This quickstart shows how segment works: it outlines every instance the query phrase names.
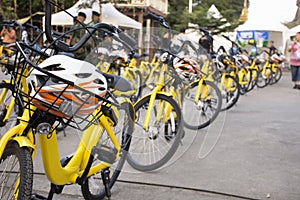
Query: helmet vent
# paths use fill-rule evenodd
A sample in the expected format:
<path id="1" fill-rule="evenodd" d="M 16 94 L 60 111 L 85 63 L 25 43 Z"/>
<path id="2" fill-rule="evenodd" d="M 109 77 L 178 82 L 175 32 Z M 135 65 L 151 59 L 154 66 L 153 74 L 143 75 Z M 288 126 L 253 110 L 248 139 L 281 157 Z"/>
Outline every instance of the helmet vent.
<path id="1" fill-rule="evenodd" d="M 80 78 L 87 78 L 91 76 L 93 74 L 89 73 L 79 73 L 74 75 L 77 77 Z"/>
<path id="2" fill-rule="evenodd" d="M 104 82 L 100 79 L 96 79 L 95 78 L 94 83 L 99 84 L 104 84 Z"/>
<path id="3" fill-rule="evenodd" d="M 42 68 L 48 71 L 61 71 L 66 69 L 61 67 L 60 68 L 60 64 L 52 64 L 54 65 L 49 65 L 49 66 Z"/>

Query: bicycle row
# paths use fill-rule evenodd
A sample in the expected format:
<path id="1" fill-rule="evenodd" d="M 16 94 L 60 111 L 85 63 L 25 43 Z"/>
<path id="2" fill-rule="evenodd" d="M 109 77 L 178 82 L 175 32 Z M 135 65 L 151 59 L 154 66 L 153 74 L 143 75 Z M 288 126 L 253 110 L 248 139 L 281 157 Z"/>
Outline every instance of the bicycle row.
<path id="1" fill-rule="evenodd" d="M 45 0 L 46 20 L 45 35 L 51 44 L 43 51 L 25 42 L 16 42 L 14 47 L 2 45 L 0 49 L 2 70 L 9 78 L 0 83 L 1 92 L 0 97 L 1 108 L 0 173 L 1 180 L 0 195 L 1 199 L 52 199 L 54 194 L 62 193 L 64 186 L 70 184 L 80 184 L 85 199 L 100 199 L 111 196 L 110 188 L 114 185 L 126 160 L 134 168 L 141 171 L 150 171 L 158 169 L 172 158 L 185 134 L 185 128 L 197 130 L 208 126 L 216 119 L 220 111 L 231 108 L 238 100 L 243 81 L 248 80 L 247 84 L 253 84 L 254 75 L 245 72 L 243 78 L 237 80 L 239 68 L 238 59 L 234 60 L 223 51 L 211 52 L 207 49 L 207 60 L 200 59 L 199 54 L 191 42 L 184 41 L 181 47 L 176 49 L 155 47 L 156 57 L 150 62 L 144 61 L 138 62 L 136 43 L 133 38 L 115 26 L 102 23 L 83 28 L 87 31 L 77 44 L 70 46 L 63 42 L 64 34 L 58 34 L 54 39 L 54 33 L 51 29 L 51 17 L 53 2 Z M 92 59 L 96 53 L 97 65 L 60 54 L 58 52 L 73 52 L 81 48 L 88 40 L 92 39 L 101 44 L 107 36 L 126 50 L 122 51 L 105 53 L 101 45 L 96 47 Z M 37 138 L 39 141 L 44 168 L 51 187 L 47 198 L 32 193 L 33 173 L 33 162 L 37 149 Z M 74 153 L 60 157 L 57 138 L 60 129 L 69 129 L 80 133 L 81 138 Z M 169 29 L 167 22 L 159 16 L 150 15 L 165 28 Z M 267 73 L 268 69 L 256 71 L 256 78 L 260 74 Z M 273 74 L 273 69 L 281 69 L 274 66 L 269 73 Z M 206 30 L 202 29 L 206 36 L 210 36 Z M 191 55 L 196 55 L 194 60 Z"/>

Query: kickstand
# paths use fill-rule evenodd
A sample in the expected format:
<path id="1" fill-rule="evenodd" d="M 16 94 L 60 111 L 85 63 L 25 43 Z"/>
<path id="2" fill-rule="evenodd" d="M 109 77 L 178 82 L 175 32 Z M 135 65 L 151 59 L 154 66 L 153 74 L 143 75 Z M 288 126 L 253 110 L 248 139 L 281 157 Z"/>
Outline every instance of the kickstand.
<path id="1" fill-rule="evenodd" d="M 101 174 L 103 182 L 105 188 L 105 192 L 108 199 L 110 199 L 111 195 L 110 186 L 110 172 L 109 168 L 104 169 L 102 172 L 101 170 Z"/>

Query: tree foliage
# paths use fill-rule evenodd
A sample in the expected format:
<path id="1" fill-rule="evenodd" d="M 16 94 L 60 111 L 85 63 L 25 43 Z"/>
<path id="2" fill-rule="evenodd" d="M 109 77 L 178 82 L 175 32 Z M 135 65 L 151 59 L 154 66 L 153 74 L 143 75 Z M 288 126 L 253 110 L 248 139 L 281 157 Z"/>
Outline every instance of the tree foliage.
<path id="1" fill-rule="evenodd" d="M 178 30 L 179 27 L 187 27 L 189 22 L 196 24 L 202 27 L 206 27 L 206 28 L 214 33 L 217 33 L 225 31 L 231 31 L 241 23 L 238 20 L 240 16 L 241 12 L 243 8 L 244 1 L 240 0 L 203 0 L 193 1 L 193 12 L 188 14 L 188 1 L 184 0 L 169 0 L 169 14 L 167 18 L 173 29 Z M 207 17 L 208 10 L 213 3 L 217 8 L 223 17 L 218 19 L 211 17 Z M 248 4 L 249 7 L 249 1 Z"/>
<path id="2" fill-rule="evenodd" d="M 15 19 L 16 17 L 16 15 L 14 11 L 14 1 L 10 0 L 0 0 L 0 13 L 1 17 L 0 18 L 3 19 Z"/>
<path id="3" fill-rule="evenodd" d="M 18 19 L 29 16 L 34 13 L 40 11 L 44 11 L 45 0 L 0 0 L 0 15 L 2 19 Z M 77 2 L 77 0 L 51 0 L 54 2 L 58 4 L 64 8 L 68 8 L 72 6 L 73 4 Z"/>

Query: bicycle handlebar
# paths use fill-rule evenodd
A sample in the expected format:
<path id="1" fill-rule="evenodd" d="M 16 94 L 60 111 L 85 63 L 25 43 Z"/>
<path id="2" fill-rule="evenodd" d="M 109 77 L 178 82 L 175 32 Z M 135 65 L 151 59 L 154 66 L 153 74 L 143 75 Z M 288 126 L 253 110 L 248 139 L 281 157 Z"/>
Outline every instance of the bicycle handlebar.
<path id="1" fill-rule="evenodd" d="M 184 41 L 183 42 L 183 43 L 178 50 L 174 51 L 174 49 L 172 49 L 173 51 L 173 53 L 177 54 L 182 51 L 185 45 L 187 45 L 191 47 L 197 54 L 198 56 L 198 51 L 196 47 L 193 45 L 191 41 L 187 40 L 186 40 Z"/>
<path id="2" fill-rule="evenodd" d="M 224 46 L 222 46 L 222 45 L 218 48 L 217 53 L 221 50 L 225 53 L 227 54 L 227 53 Z"/>
<path id="3" fill-rule="evenodd" d="M 63 51 L 68 52 L 72 52 L 76 51 L 82 47 L 85 44 L 95 31 L 105 29 L 103 30 L 108 30 L 108 32 L 114 36 L 114 40 L 115 39 L 123 44 L 131 51 L 135 50 L 132 48 L 136 45 L 136 41 L 120 29 L 116 28 L 115 26 L 104 23 L 98 23 L 94 25 L 91 27 L 84 27 L 87 31 L 83 37 L 79 40 L 79 42 L 72 46 L 70 46 L 66 43 L 64 41 L 58 40 L 54 40 L 53 35 L 52 37 L 51 22 L 52 7 L 54 3 L 50 0 L 45 0 L 45 31 L 46 37 L 49 42 L 54 44 L 54 46 Z"/>

